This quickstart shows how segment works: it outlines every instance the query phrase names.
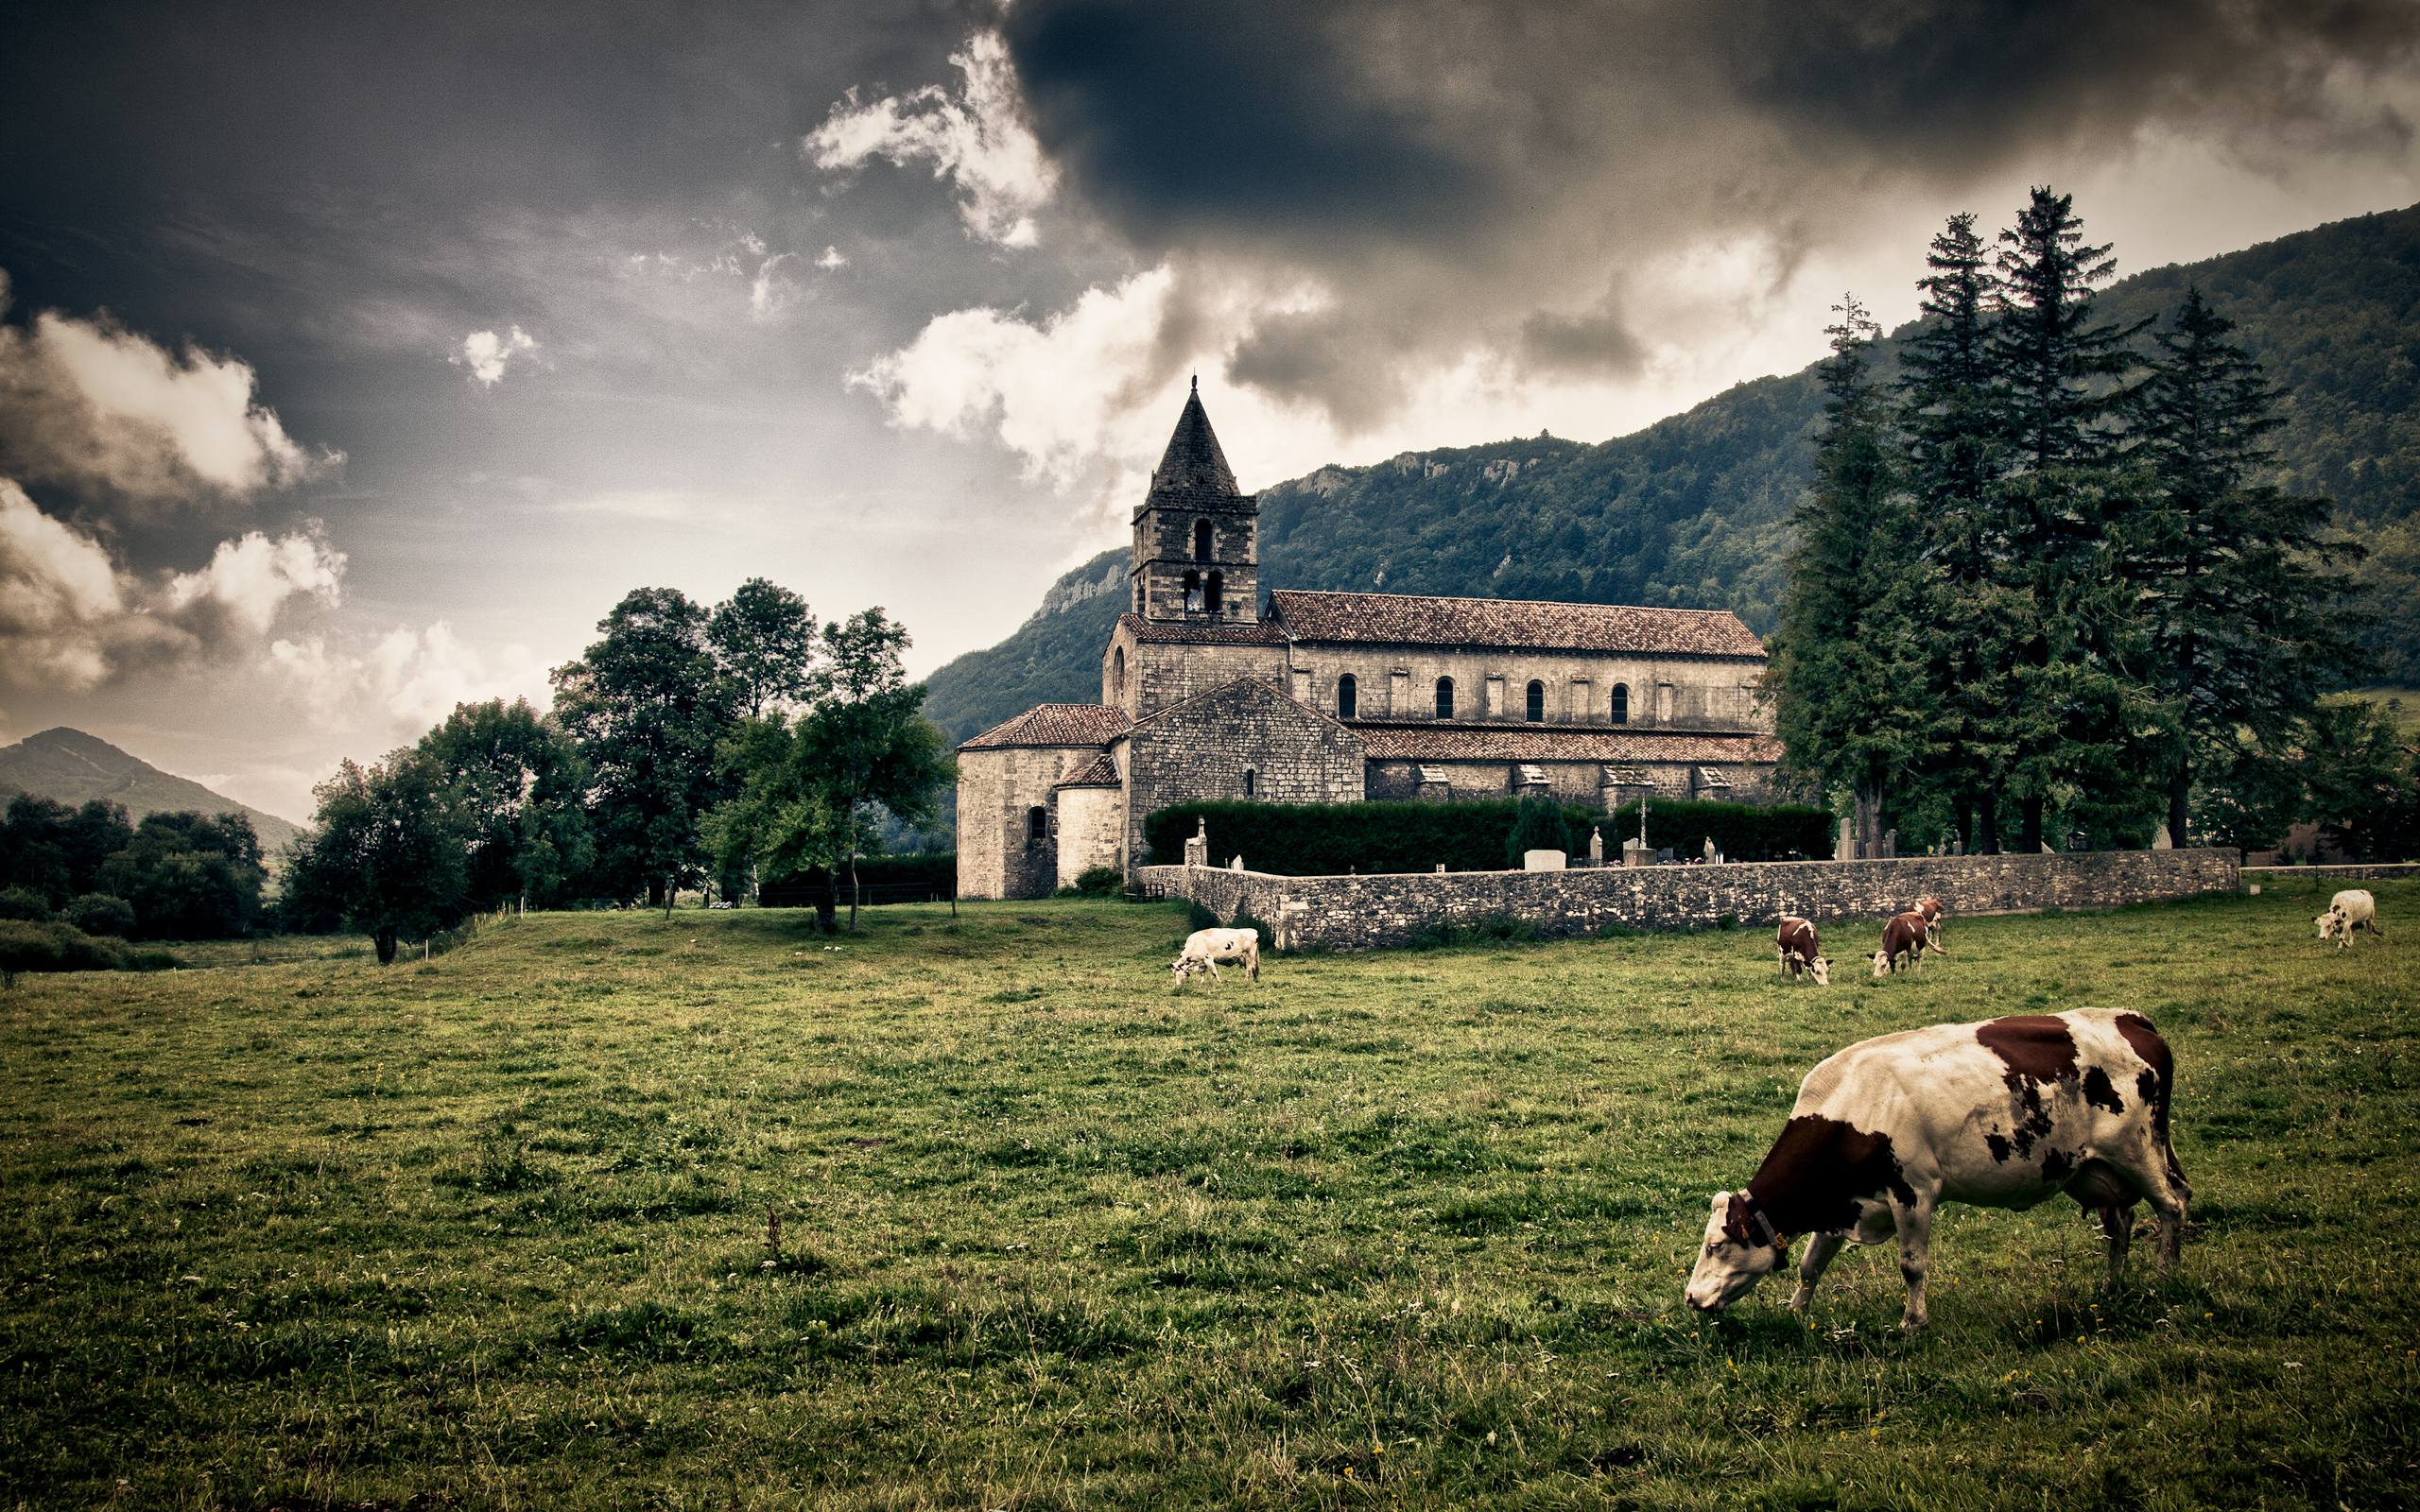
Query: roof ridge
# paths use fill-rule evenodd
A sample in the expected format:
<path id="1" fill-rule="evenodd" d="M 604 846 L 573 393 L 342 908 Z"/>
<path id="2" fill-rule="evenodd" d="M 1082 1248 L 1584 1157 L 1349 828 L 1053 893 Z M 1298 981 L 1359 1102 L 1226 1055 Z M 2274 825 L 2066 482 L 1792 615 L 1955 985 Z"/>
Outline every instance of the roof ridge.
<path id="1" fill-rule="evenodd" d="M 1373 590 L 1270 589 L 1270 595 L 1378 598 L 1478 604 L 1499 604 L 1530 607 L 1540 606 L 1634 612 L 1720 615 L 1737 618 L 1737 611 L 1728 609 L 1600 603 L 1589 601 L 1495 597 L 1483 595 L 1402 593 Z"/>

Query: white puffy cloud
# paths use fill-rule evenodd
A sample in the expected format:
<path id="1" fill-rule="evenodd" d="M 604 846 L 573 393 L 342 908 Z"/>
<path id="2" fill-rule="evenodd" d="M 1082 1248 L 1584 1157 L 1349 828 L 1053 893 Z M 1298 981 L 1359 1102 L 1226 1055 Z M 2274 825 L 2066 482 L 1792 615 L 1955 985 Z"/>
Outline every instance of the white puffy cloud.
<path id="1" fill-rule="evenodd" d="M 268 662 L 316 720 L 330 726 L 378 726 L 383 739 L 412 738 L 444 718 L 459 703 L 527 696 L 542 702 L 545 687 L 544 669 L 527 647 L 516 643 L 490 655 L 466 643 L 441 619 L 419 629 L 401 625 L 359 645 L 334 644 L 324 633 L 271 643 Z"/>
<path id="2" fill-rule="evenodd" d="M 846 256 L 838 251 L 836 246 L 828 245 L 822 253 L 815 259 L 815 266 L 828 271 L 836 270 L 846 266 L 849 260 Z"/>
<path id="3" fill-rule="evenodd" d="M 750 305 L 752 314 L 758 318 L 768 318 L 786 309 L 795 297 L 795 286 L 779 273 L 782 264 L 797 259 L 794 253 L 778 253 L 763 259 L 752 279 Z"/>
<path id="4" fill-rule="evenodd" d="M 958 186 L 960 215 L 972 234 L 1005 247 L 1031 247 L 1039 240 L 1032 214 L 1050 200 L 1057 177 L 1027 123 L 1015 74 L 1000 34 L 989 30 L 976 33 L 948 60 L 962 77 L 955 87 L 935 85 L 863 103 L 853 88 L 801 146 L 809 162 L 825 171 L 851 171 L 878 157 L 898 165 L 929 161 L 934 175 Z"/>
<path id="5" fill-rule="evenodd" d="M 508 364 L 515 357 L 537 350 L 539 343 L 516 324 L 502 335 L 492 330 L 474 331 L 464 338 L 460 350 L 448 359 L 453 365 L 468 367 L 471 380 L 484 387 L 493 387 L 504 376 Z"/>
<path id="6" fill-rule="evenodd" d="M 179 354 L 102 317 L 86 319 L 43 310 L 26 327 L 0 324 L 0 448 L 18 478 L 105 492 L 131 504 L 167 504 L 205 497 L 240 497 L 309 480 L 342 463 L 340 452 L 310 452 L 289 438 L 274 411 L 256 400 L 256 373 L 247 363 L 188 344 Z M 0 271 L 0 315 L 7 314 L 9 286 Z"/>
<path id="7" fill-rule="evenodd" d="M 296 603 L 337 603 L 346 558 L 328 544 L 316 524 L 275 539 L 257 531 L 219 543 L 209 562 L 194 572 L 149 577 L 123 569 L 98 539 L 44 513 L 17 482 L 0 478 L 0 683 L 85 692 L 135 672 L 182 663 L 240 660 Z"/>

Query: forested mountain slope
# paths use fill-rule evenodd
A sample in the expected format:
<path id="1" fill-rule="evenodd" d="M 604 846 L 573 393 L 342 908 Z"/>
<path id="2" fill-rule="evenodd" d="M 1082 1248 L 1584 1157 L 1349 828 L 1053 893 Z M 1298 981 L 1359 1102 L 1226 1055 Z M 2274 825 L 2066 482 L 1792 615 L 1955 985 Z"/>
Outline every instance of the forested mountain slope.
<path id="1" fill-rule="evenodd" d="M 153 813 L 189 811 L 206 814 L 240 814 L 250 820 L 266 854 L 273 855 L 302 832 L 299 825 L 225 797 L 191 780 L 162 771 L 105 741 L 77 730 L 60 726 L 0 749 L 0 804 L 19 791 L 75 806 L 95 798 L 122 805 L 135 822 Z"/>
<path id="2" fill-rule="evenodd" d="M 1362 468 L 1329 467 L 1261 492 L 1263 587 L 1359 589 L 1736 609 L 1760 633 L 1771 630 L 1787 574 L 1789 514 L 1806 482 L 1821 397 L 1811 370 L 1745 383 L 1645 430 L 1592 446 L 1547 438 L 1409 454 Z M 2106 318 L 2130 321 L 2170 313 L 2189 282 L 2201 287 L 2288 396 L 2277 442 L 2286 486 L 2334 497 L 2342 524 L 2373 553 L 2363 571 L 2377 624 L 2365 635 L 2384 680 L 2420 682 L 2420 207 L 2332 224 L 2201 263 L 2159 267 L 2111 285 L 2100 301 Z M 1098 557 L 1054 584 L 1038 613 L 999 646 L 957 659 L 929 679 L 928 713 L 958 740 L 1037 702 L 1097 699 L 1099 652 L 1124 602 L 1126 551 Z"/>

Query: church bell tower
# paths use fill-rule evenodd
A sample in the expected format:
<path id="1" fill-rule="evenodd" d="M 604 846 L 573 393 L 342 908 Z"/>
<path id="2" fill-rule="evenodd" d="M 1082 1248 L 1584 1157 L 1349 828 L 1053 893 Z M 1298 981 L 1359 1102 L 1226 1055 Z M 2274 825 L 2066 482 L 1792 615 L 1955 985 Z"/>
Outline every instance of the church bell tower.
<path id="1" fill-rule="evenodd" d="M 1131 606 L 1145 620 L 1161 623 L 1253 624 L 1259 618 L 1255 499 L 1240 493 L 1199 397 L 1197 378 L 1144 502 L 1133 514 L 1133 558 L 1131 573 Z"/>

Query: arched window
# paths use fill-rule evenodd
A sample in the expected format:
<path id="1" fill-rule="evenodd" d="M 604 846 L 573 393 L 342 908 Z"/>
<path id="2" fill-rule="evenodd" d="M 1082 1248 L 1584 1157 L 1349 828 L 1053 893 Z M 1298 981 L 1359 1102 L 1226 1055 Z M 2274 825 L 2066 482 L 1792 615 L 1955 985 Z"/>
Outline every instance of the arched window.
<path id="1" fill-rule="evenodd" d="M 1544 683 L 1539 680 L 1531 680 L 1527 684 L 1526 704 L 1526 718 L 1531 722 L 1543 722 L 1546 716 L 1546 699 Z"/>
<path id="2" fill-rule="evenodd" d="M 1028 844 L 1038 844 L 1046 840 L 1048 835 L 1048 813 L 1046 806 L 1036 805 L 1029 808 L 1028 814 Z"/>
<path id="3" fill-rule="evenodd" d="M 1186 610 L 1200 610 L 1202 606 L 1202 598 L 1201 574 L 1195 570 L 1186 570 L 1182 579 L 1184 606 Z"/>
<path id="4" fill-rule="evenodd" d="M 1337 687 L 1337 710 L 1339 718 L 1350 720 L 1357 716 L 1357 682 L 1354 675 L 1347 673 L 1340 677 Z"/>
<path id="5" fill-rule="evenodd" d="M 1242 775 L 1242 793 L 1245 798 L 1250 799 L 1256 796 L 1256 772 L 1253 768 L 1246 767 Z"/>
<path id="6" fill-rule="evenodd" d="M 1126 659 L 1122 646 L 1115 649 L 1113 655 L 1113 691 L 1121 697 L 1124 694 L 1126 689 Z"/>
<path id="7" fill-rule="evenodd" d="M 1214 570 L 1208 574 L 1205 599 L 1205 606 L 1208 612 L 1215 614 L 1221 611 L 1223 593 L 1223 573 Z"/>
<path id="8" fill-rule="evenodd" d="M 1440 719 L 1451 719 L 1454 713 L 1454 685 L 1451 677 L 1441 677 L 1435 684 L 1435 700 L 1436 717 Z"/>
<path id="9" fill-rule="evenodd" d="M 1198 519 L 1194 524 L 1192 559 L 1200 563 L 1208 563 L 1212 558 L 1213 526 L 1207 519 Z"/>
<path id="10" fill-rule="evenodd" d="M 1617 683 L 1613 687 L 1611 696 L 1611 721 L 1616 724 L 1624 724 L 1628 722 L 1630 695 L 1627 685 Z"/>

